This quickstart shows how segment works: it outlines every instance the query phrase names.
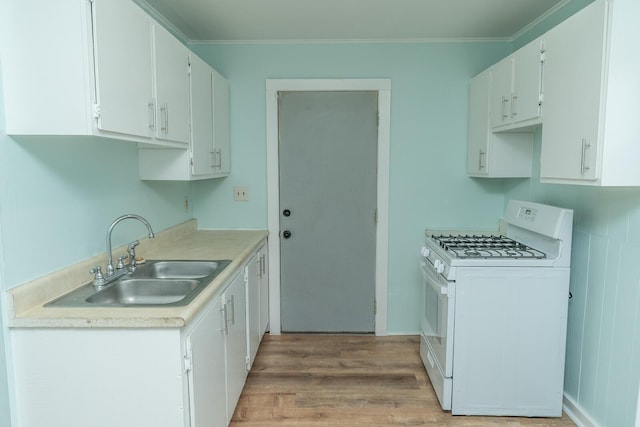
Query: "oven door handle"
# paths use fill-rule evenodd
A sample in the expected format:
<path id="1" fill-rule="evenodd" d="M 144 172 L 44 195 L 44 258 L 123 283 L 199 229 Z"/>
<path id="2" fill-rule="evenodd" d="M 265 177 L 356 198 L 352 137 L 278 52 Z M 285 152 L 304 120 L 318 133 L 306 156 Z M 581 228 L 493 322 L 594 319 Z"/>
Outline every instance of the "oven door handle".
<path id="1" fill-rule="evenodd" d="M 452 291 L 451 282 L 449 282 L 444 279 L 440 275 L 435 273 L 431 267 L 426 261 L 422 261 L 421 263 L 423 274 L 424 281 L 430 286 L 438 293 L 442 295 L 452 296 L 454 295 L 450 295 L 450 291 Z"/>

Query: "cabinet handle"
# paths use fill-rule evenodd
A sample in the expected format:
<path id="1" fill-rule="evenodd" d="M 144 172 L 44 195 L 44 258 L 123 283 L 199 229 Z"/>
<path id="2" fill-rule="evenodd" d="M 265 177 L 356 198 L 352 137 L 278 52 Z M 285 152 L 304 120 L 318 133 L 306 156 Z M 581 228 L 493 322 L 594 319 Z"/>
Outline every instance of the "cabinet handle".
<path id="1" fill-rule="evenodd" d="M 216 167 L 217 167 L 220 172 L 222 167 L 221 163 L 222 159 L 221 148 L 219 148 L 215 151 L 217 151 L 217 163 Z"/>
<path id="2" fill-rule="evenodd" d="M 261 259 L 261 275 L 262 277 L 265 273 L 266 275 L 266 258 L 265 254 L 262 254 Z"/>
<path id="3" fill-rule="evenodd" d="M 506 103 L 510 102 L 509 101 L 508 97 L 502 96 L 502 119 L 503 121 L 510 116 L 506 113 Z"/>
<path id="4" fill-rule="evenodd" d="M 211 168 L 214 169 L 216 168 L 216 154 L 217 156 L 216 150 L 210 152 L 211 154 Z"/>
<path id="5" fill-rule="evenodd" d="M 149 116 L 149 127 L 150 131 L 155 129 L 156 115 L 155 103 L 154 100 L 150 100 L 148 104 Z"/>
<path id="6" fill-rule="evenodd" d="M 484 165 L 482 161 L 483 157 L 487 158 L 486 157 L 486 152 L 480 149 L 479 152 L 479 160 L 478 167 L 480 170 L 485 168 L 486 166 L 486 161 Z"/>
<path id="7" fill-rule="evenodd" d="M 161 131 L 165 134 L 169 133 L 168 132 L 168 106 L 165 102 L 160 108 L 161 116 Z"/>
<path id="8" fill-rule="evenodd" d="M 511 116 L 513 117 L 517 115 L 517 103 L 518 97 L 516 94 L 512 94 L 511 101 Z"/>
<path id="9" fill-rule="evenodd" d="M 225 335 L 228 335 L 228 330 L 227 313 L 226 304 L 224 304 L 220 311 L 222 315 L 224 328 L 220 329 L 219 330 L 219 331 L 224 332 Z"/>
<path id="10" fill-rule="evenodd" d="M 588 144 L 586 138 L 582 138 L 581 162 L 581 174 L 584 175 L 590 168 L 591 167 L 587 165 L 586 158 L 586 152 L 591 146 L 591 144 Z"/>
<path id="11" fill-rule="evenodd" d="M 230 299 L 228 300 L 228 304 L 232 305 L 231 306 L 231 324 L 234 325 L 235 323 L 235 312 L 234 295 L 231 295 Z M 228 314 L 228 311 L 225 313 Z"/>

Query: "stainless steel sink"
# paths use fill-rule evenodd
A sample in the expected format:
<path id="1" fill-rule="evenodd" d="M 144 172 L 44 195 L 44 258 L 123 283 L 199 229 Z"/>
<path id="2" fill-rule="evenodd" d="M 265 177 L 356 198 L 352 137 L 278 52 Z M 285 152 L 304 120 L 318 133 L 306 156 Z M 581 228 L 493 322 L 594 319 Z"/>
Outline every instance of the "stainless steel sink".
<path id="1" fill-rule="evenodd" d="M 208 276 L 217 270 L 221 266 L 221 261 L 158 261 L 140 266 L 132 273 L 132 277 L 146 277 L 164 279 L 193 278 L 202 278 Z"/>
<path id="2" fill-rule="evenodd" d="M 51 307 L 95 307 L 100 306 L 121 307 L 160 306 L 183 306 L 188 304 L 205 288 L 230 264 L 231 260 L 213 260 L 209 261 L 185 260 L 159 260 L 149 261 L 137 267 L 135 271 L 126 274 L 103 289 L 97 291 L 90 282 L 44 305 Z"/>
<path id="3" fill-rule="evenodd" d="M 86 298 L 86 302 L 93 304 L 110 305 L 163 305 L 175 303 L 182 300 L 202 284 L 196 280 L 170 279 L 125 279 L 116 282 L 112 285 Z"/>

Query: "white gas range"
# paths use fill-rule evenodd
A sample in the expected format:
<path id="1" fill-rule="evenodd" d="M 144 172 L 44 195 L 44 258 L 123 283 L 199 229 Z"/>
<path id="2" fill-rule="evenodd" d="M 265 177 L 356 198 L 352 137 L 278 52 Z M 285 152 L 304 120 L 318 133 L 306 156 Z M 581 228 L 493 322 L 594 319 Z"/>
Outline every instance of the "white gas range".
<path id="1" fill-rule="evenodd" d="M 427 230 L 421 265 L 423 277 L 421 356 L 432 384 L 443 408 L 455 414 L 478 415 L 561 416 L 570 262 L 573 211 L 540 204 L 513 200 L 508 203 L 503 220 L 503 233 L 471 233 L 467 231 L 443 231 Z"/>

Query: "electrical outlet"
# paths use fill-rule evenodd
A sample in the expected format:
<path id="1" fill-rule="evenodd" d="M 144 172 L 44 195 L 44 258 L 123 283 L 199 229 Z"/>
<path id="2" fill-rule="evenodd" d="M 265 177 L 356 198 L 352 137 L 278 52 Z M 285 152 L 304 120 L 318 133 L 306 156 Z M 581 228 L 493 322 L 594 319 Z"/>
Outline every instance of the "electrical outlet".
<path id="1" fill-rule="evenodd" d="M 234 190 L 234 201 L 247 201 L 249 200 L 249 196 L 248 187 L 244 186 L 235 186 L 233 190 Z"/>

